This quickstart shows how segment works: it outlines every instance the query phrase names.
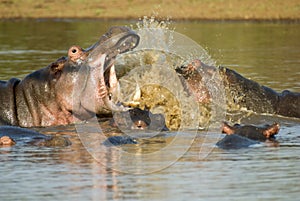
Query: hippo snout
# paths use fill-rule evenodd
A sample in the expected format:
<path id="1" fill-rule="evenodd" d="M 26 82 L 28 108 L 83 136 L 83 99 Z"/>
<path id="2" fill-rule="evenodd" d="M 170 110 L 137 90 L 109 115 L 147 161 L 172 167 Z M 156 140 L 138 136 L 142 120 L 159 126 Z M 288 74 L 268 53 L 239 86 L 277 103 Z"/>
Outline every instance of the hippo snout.
<path id="1" fill-rule="evenodd" d="M 111 66 L 115 57 L 119 54 L 125 53 L 132 50 L 133 49 L 139 44 L 140 37 L 136 34 L 132 32 L 120 38 L 116 44 L 107 51 L 105 53 L 107 54 L 106 59 L 106 61 L 104 65 L 104 72 Z"/>
<path id="2" fill-rule="evenodd" d="M 115 57 L 119 54 L 121 54 L 129 51 L 133 49 L 139 44 L 140 38 L 136 33 L 128 28 L 124 27 L 114 27 L 110 29 L 108 33 L 101 37 L 99 41 L 94 45 L 90 48 L 88 48 L 88 52 L 89 50 L 90 52 L 86 62 L 91 63 L 101 55 L 105 54 L 106 56 L 106 60 L 104 66 L 104 72 L 113 64 Z"/>

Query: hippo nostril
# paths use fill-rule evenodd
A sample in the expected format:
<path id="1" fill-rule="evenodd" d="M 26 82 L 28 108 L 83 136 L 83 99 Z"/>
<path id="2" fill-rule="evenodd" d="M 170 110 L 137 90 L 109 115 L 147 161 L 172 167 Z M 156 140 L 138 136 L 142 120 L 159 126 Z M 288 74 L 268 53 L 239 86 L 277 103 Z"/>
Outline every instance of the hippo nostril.
<path id="1" fill-rule="evenodd" d="M 72 52 L 74 55 L 77 51 L 78 50 L 74 48 L 73 50 L 72 48 Z"/>
<path id="2" fill-rule="evenodd" d="M 136 127 L 136 129 L 141 129 L 142 130 L 147 128 L 147 124 L 143 121 L 142 120 L 138 120 L 135 122 L 134 123 Z"/>
<path id="3" fill-rule="evenodd" d="M 69 50 L 68 51 L 68 56 L 70 60 L 78 64 L 82 62 L 84 59 L 85 61 L 85 59 L 87 55 L 85 51 L 79 46 L 71 46 Z"/>

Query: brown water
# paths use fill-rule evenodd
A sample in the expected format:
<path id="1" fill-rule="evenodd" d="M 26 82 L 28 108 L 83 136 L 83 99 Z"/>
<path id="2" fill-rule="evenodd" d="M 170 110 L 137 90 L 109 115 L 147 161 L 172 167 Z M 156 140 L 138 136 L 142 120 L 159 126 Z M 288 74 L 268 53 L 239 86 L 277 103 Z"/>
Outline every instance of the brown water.
<path id="1" fill-rule="evenodd" d="M 85 145 L 95 142 L 86 150 L 76 133 L 83 127 L 65 126 L 38 129 L 45 133 L 59 133 L 69 138 L 73 144 L 64 148 L 56 148 L 15 146 L 10 148 L 0 148 L 0 177 L 1 181 L 0 200 L 144 200 L 297 200 L 300 195 L 300 121 L 296 119 L 268 116 L 250 116 L 242 121 L 250 123 L 265 123 L 280 122 L 282 126 L 277 138 L 280 143 L 279 147 L 260 146 L 248 149 L 234 150 L 222 150 L 212 146 L 220 137 L 217 132 L 209 137 L 203 132 L 171 132 L 139 145 L 127 145 L 120 147 L 105 147 L 93 139 L 98 127 L 93 123 L 83 124 L 84 131 L 80 135 Z M 173 24 L 177 31 L 186 35 L 204 47 L 218 64 L 232 68 L 245 76 L 277 90 L 287 89 L 300 92 L 300 24 L 270 23 L 207 23 L 185 22 Z M 110 26 L 129 24 L 131 22 L 75 21 L 8 21 L 0 23 L 0 80 L 6 80 L 12 77 L 21 78 L 32 71 L 45 66 L 67 53 L 68 48 L 75 44 L 87 47 L 95 42 Z M 171 150 L 163 150 L 166 144 L 176 141 Z M 188 152 L 185 152 L 196 135 L 196 139 Z M 101 124 L 101 128 L 107 133 L 107 126 Z"/>

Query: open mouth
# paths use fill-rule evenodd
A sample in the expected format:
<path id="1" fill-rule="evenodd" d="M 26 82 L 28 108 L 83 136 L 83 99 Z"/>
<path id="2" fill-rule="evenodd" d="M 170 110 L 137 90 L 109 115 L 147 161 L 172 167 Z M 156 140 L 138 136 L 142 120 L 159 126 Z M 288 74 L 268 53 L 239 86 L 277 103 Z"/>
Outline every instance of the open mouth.
<path id="1" fill-rule="evenodd" d="M 70 49 L 69 54 L 76 54 L 70 61 L 77 62 L 78 66 L 82 66 L 85 68 L 80 68 L 79 79 L 81 80 L 78 85 L 74 90 L 76 92 L 74 96 L 76 98 L 73 110 L 77 113 L 81 115 L 91 116 L 93 113 L 106 114 L 112 111 L 126 111 L 122 104 L 116 103 L 119 96 L 115 92 L 119 85 L 115 71 L 114 65 L 117 55 L 127 52 L 135 48 L 139 43 L 140 37 L 132 31 L 126 31 L 105 40 L 100 40 L 88 49 L 84 51 L 76 47 Z M 84 56 L 83 64 L 78 64 L 77 60 L 82 58 L 80 57 Z M 94 101 L 90 99 L 95 97 Z"/>
<path id="2" fill-rule="evenodd" d="M 133 33 L 130 33 L 120 38 L 114 46 L 110 48 L 104 53 L 108 56 L 106 56 L 105 61 L 103 68 L 105 83 L 108 88 L 110 88 L 117 84 L 118 83 L 111 83 L 117 81 L 117 78 L 115 73 L 115 69 L 112 69 L 114 65 L 116 58 L 117 55 L 120 54 L 133 50 L 139 43 L 140 38 L 137 34 Z"/>
<path id="3" fill-rule="evenodd" d="M 115 95 L 119 87 L 118 79 L 117 78 L 114 65 L 117 55 L 120 54 L 130 51 L 136 47 L 139 43 L 139 37 L 136 33 L 130 32 L 120 38 L 119 38 L 115 45 L 109 48 L 105 51 L 106 56 L 104 65 L 103 66 L 103 75 L 105 86 L 108 90 L 108 95 L 104 100 L 104 101 L 107 107 L 108 106 L 110 110 L 115 111 L 124 111 L 128 108 L 124 108 L 120 103 L 115 104 L 113 101 L 112 96 Z"/>
<path id="4" fill-rule="evenodd" d="M 105 51 L 106 56 L 106 60 L 104 66 L 104 72 L 110 67 L 114 64 L 115 59 L 118 54 L 120 54 L 133 50 L 139 43 L 140 38 L 137 34 L 133 33 L 130 33 L 120 38 L 116 44 L 112 47 Z"/>

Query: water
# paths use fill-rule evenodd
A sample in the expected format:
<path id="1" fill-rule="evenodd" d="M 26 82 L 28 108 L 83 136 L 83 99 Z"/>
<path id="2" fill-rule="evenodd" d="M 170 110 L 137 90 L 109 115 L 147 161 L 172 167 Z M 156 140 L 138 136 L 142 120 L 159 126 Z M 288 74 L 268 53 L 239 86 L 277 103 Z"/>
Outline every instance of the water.
<path id="1" fill-rule="evenodd" d="M 156 143 L 146 143 L 141 146 L 125 146 L 121 148 L 129 153 L 151 153 L 165 147 L 167 143 L 176 137 L 179 143 L 168 157 L 162 153 L 141 163 L 142 159 L 137 157 L 132 160 L 118 149 L 101 147 L 102 152 L 95 158 L 89 154 L 79 139 L 73 125 L 37 129 L 45 133 L 59 133 L 71 139 L 72 146 L 61 148 L 31 147 L 20 147 L 0 148 L 0 177 L 1 181 L 0 200 L 164 200 L 297 200 L 300 195 L 300 169 L 300 121 L 296 119 L 270 116 L 250 116 L 242 122 L 259 123 L 271 123 L 276 121 L 281 123 L 281 130 L 277 138 L 280 143 L 279 147 L 262 146 L 249 149 L 233 150 L 221 150 L 208 143 L 217 140 L 221 136 L 214 134 L 210 139 L 203 133 L 198 133 L 197 138 L 189 150 L 172 165 L 167 162 L 181 154 L 183 146 L 192 135 L 188 133 L 172 132 L 158 139 Z M 172 24 L 176 31 L 184 34 L 203 46 L 218 64 L 232 68 L 245 76 L 279 91 L 286 89 L 300 92 L 300 59 L 300 24 L 270 23 L 210 23 L 185 22 Z M 112 25 L 134 24 L 136 22 L 76 21 L 8 21 L 0 23 L 0 80 L 6 80 L 12 77 L 21 78 L 34 70 L 44 67 L 67 53 L 69 47 L 76 44 L 85 48 L 92 44 Z M 142 174 L 147 168 L 155 171 L 150 174 L 135 175 L 114 171 L 108 167 Z M 203 140 L 209 144 L 202 144 Z"/>

